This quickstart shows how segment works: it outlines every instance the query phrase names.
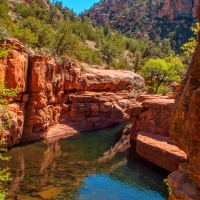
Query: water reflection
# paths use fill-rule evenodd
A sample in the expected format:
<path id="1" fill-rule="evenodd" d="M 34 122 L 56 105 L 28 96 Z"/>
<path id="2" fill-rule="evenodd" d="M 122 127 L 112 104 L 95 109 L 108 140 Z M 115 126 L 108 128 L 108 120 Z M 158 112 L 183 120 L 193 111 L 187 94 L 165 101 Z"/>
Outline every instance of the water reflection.
<path id="1" fill-rule="evenodd" d="M 108 151 L 104 152 L 102 157 L 98 159 L 99 164 L 100 163 L 104 163 L 107 162 L 112 159 L 113 159 L 116 154 L 120 152 L 124 152 L 128 149 L 130 148 L 130 130 L 132 125 L 130 124 L 128 125 L 126 125 L 125 129 L 123 131 L 122 135 L 120 139 L 114 146 L 113 148 L 111 145 L 111 147 Z"/>
<path id="2" fill-rule="evenodd" d="M 47 149 L 44 151 L 43 158 L 41 160 L 41 165 L 40 172 L 43 172 L 52 164 L 55 159 L 60 157 L 61 153 L 61 148 L 59 143 L 59 139 L 51 139 L 53 140 L 48 141 L 47 145 Z"/>
<path id="3" fill-rule="evenodd" d="M 24 178 L 25 172 L 25 166 L 24 159 L 23 155 L 21 155 L 18 157 L 19 161 L 19 166 L 16 170 L 15 174 L 16 174 L 15 176 L 10 183 L 9 192 L 9 196 L 13 196 L 15 193 L 19 188 L 20 183 L 21 183 Z"/>
<path id="4" fill-rule="evenodd" d="M 129 146 L 129 136 L 127 131 L 123 132 L 125 125 L 118 126 L 98 131 L 90 131 L 66 139 L 52 138 L 44 142 L 38 142 L 13 148 L 6 154 L 13 157 L 9 163 L 13 178 L 9 186 L 9 195 L 8 199 L 32 200 L 41 199 L 54 199 L 58 200 L 69 199 L 112 199 L 116 199 L 112 194 L 118 195 L 118 199 L 131 199 L 135 195 L 139 200 L 143 200 L 146 194 L 150 197 L 157 199 L 163 199 L 167 198 L 167 193 L 166 188 L 163 183 L 164 176 L 157 173 L 138 163 L 127 159 L 127 151 L 125 151 Z"/>

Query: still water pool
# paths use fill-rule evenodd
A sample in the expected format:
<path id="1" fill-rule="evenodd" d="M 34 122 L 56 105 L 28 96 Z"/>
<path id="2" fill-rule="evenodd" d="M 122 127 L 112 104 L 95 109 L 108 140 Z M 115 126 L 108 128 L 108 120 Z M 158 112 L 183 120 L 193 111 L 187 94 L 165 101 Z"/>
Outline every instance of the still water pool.
<path id="1" fill-rule="evenodd" d="M 162 200 L 168 198 L 167 188 L 163 183 L 164 175 L 152 170 L 140 162 L 129 159 L 128 152 L 119 153 L 111 151 L 119 140 L 121 134 L 125 125 L 123 124 L 118 126 L 96 131 L 89 131 L 67 138 L 52 138 L 47 141 L 41 141 L 13 148 L 5 155 L 12 157 L 8 164 L 12 176 L 12 180 L 9 184 L 9 194 L 7 199 L 28 200 L 52 199 L 59 200 L 66 200 L 70 199 L 79 200 Z"/>

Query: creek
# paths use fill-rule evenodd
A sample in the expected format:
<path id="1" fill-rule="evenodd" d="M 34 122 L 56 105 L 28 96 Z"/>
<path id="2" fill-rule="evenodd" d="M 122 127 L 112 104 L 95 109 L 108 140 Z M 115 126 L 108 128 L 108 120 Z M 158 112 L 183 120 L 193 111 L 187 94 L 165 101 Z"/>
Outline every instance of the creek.
<path id="1" fill-rule="evenodd" d="M 6 163 L 9 166 L 12 178 L 8 185 L 9 191 L 7 199 L 28 200 L 52 199 L 59 200 L 69 200 L 67 199 L 79 200 L 164 200 L 168 199 L 168 194 L 166 186 L 162 181 L 166 176 L 159 172 L 153 170 L 146 165 L 134 160 L 130 159 L 128 151 L 122 152 L 112 151 L 119 141 L 126 123 L 117 126 L 100 130 L 88 131 L 66 138 L 51 138 L 47 140 L 17 146 L 9 150 L 5 156 L 11 156 L 10 161 Z"/>

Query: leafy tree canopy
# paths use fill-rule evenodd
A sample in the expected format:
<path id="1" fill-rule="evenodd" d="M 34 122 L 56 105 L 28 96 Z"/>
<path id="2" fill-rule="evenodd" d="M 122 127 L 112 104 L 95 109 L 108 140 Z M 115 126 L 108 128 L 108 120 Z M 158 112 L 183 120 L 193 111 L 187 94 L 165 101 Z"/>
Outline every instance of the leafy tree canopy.
<path id="1" fill-rule="evenodd" d="M 184 71 L 184 67 L 180 60 L 178 58 L 168 57 L 170 58 L 162 59 L 158 58 L 156 59 L 152 59 L 148 60 L 142 70 L 142 72 L 145 78 L 147 85 L 153 89 L 153 93 L 157 93 L 158 92 L 158 88 L 163 84 L 168 84 L 173 81 L 179 82 L 181 81 L 181 77 L 180 76 L 183 72 Z"/>

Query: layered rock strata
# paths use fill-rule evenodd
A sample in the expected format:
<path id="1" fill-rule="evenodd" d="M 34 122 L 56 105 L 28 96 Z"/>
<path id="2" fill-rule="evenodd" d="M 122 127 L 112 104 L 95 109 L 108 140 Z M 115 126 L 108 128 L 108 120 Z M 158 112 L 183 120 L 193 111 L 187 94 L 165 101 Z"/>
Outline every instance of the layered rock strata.
<path id="1" fill-rule="evenodd" d="M 195 52 L 191 61 L 187 72 L 186 77 L 183 82 L 180 92 L 176 100 L 172 119 L 171 124 L 170 134 L 178 146 L 186 153 L 189 158 L 188 166 L 184 173 L 187 178 L 182 181 L 182 185 L 187 185 L 189 180 L 191 187 L 192 185 L 193 190 L 186 190 L 182 192 L 182 195 L 179 195 L 176 185 L 179 181 L 175 176 L 171 175 L 169 177 L 169 182 L 172 189 L 172 193 L 175 199 L 192 199 L 189 198 L 191 191 L 198 191 L 199 193 L 200 187 L 200 126 L 200 113 L 199 115 L 200 107 L 200 54 L 200 42 L 198 42 Z M 181 176 L 182 171 L 177 171 L 178 176 Z M 200 9 L 197 15 L 200 21 Z M 193 199 L 200 199 L 199 195 L 198 198 Z"/>
<path id="2" fill-rule="evenodd" d="M 28 72 L 28 55 L 26 52 L 24 47 L 21 42 L 13 38 L 3 42 L 5 43 L 8 47 L 11 47 L 9 54 L 6 58 L 0 59 L 0 72 L 1 78 L 5 80 L 5 86 L 8 88 L 17 88 L 19 93 L 17 97 L 14 99 L 10 98 L 9 100 L 10 102 L 10 106 L 9 104 L 8 109 L 11 115 L 10 116 L 12 124 L 10 131 L 3 132 L 3 140 L 5 139 L 8 145 L 9 146 L 13 146 L 14 144 L 18 144 L 22 135 L 24 123 L 25 110 L 25 106 L 28 100 L 27 88 Z"/>
<path id="3" fill-rule="evenodd" d="M 175 146 L 174 142 L 172 140 L 169 136 L 169 132 L 170 122 L 171 115 L 174 104 L 174 99 L 168 99 L 164 96 L 154 95 L 144 95 L 137 98 L 138 104 L 133 105 L 133 106 L 130 110 L 130 114 L 132 123 L 131 136 L 132 152 L 136 151 L 138 155 L 155 164 L 169 171 L 173 171 L 178 169 L 179 164 L 187 161 L 187 157 L 185 153 Z"/>
<path id="4" fill-rule="evenodd" d="M 197 16 L 198 0 L 137 0 L 134 1 L 130 0 L 104 0 L 96 4 L 88 11 L 83 14 L 103 25 L 108 23 L 111 27 L 131 35 L 131 33 L 136 37 L 149 37 L 153 40 L 159 36 L 166 38 L 170 32 L 175 32 L 175 36 L 178 46 L 183 43 L 187 41 L 188 37 L 191 37 L 192 33 L 189 29 L 196 24 L 194 23 L 197 22 Z"/>
<path id="5" fill-rule="evenodd" d="M 136 144 L 136 151 L 139 155 L 153 163 L 171 172 L 177 170 L 181 162 L 182 163 L 183 163 L 187 161 L 187 157 L 185 153 L 175 146 L 173 140 L 169 137 L 163 136 L 161 135 L 144 132 L 139 132 L 137 137 Z"/>
<path id="6" fill-rule="evenodd" d="M 135 99 L 138 94 L 134 92 L 134 89 L 141 89 L 145 86 L 143 78 L 134 73 L 126 71 L 103 70 L 88 68 L 86 73 L 82 73 L 81 69 L 77 64 L 68 62 L 60 63 L 49 57 L 45 58 L 41 56 L 36 56 L 28 55 L 25 50 L 23 45 L 17 40 L 13 39 L 9 39 L 6 44 L 15 47 L 10 52 L 7 58 L 0 61 L 4 69 L 0 71 L 6 82 L 7 88 L 13 88 L 17 87 L 19 91 L 17 98 L 9 100 L 18 107 L 15 110 L 21 117 L 20 125 L 21 127 L 11 133 L 5 134 L 9 141 L 13 137 L 16 142 L 10 142 L 11 146 L 15 144 L 22 138 L 23 141 L 30 141 L 37 140 L 42 138 L 74 132 L 88 130 L 99 129 L 115 125 L 123 122 L 129 120 L 129 115 L 128 110 L 131 105 L 135 103 Z M 17 114 L 16 117 L 17 122 Z"/>

